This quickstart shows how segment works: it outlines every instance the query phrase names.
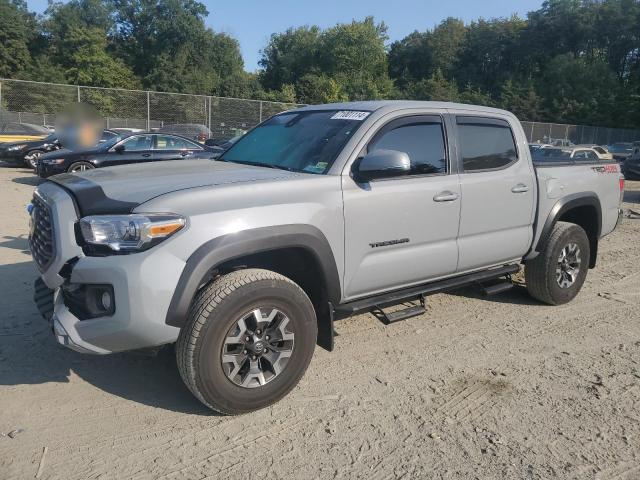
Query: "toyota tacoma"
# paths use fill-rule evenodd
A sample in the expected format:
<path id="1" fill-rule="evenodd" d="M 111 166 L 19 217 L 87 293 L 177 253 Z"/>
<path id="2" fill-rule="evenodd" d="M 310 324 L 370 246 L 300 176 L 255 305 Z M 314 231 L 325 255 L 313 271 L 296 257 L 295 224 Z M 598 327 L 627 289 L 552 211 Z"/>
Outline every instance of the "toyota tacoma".
<path id="1" fill-rule="evenodd" d="M 262 408 L 282 398 L 298 383 L 310 362 L 316 344 L 331 351 L 334 340 L 333 321 L 357 312 L 376 311 L 386 323 L 422 314 L 426 295 L 466 285 L 482 285 L 489 294 L 509 288 L 512 276 L 524 265 L 525 285 L 534 298 L 551 306 L 566 303 L 577 295 L 596 260 L 599 240 L 617 226 L 624 184 L 618 163 L 562 158 L 533 163 L 523 129 L 513 113 L 491 108 L 438 102 L 380 101 L 308 106 L 273 116 L 239 139 L 216 161 L 183 160 L 56 175 L 37 187 L 30 210 L 30 250 L 41 275 L 35 284 L 35 300 L 42 314 L 51 322 L 56 341 L 76 351 L 99 354 L 152 348 L 175 343 L 177 363 L 185 384 L 201 402 L 220 413 L 237 414 Z M 388 306 L 413 301 L 414 305 L 390 313 Z"/>

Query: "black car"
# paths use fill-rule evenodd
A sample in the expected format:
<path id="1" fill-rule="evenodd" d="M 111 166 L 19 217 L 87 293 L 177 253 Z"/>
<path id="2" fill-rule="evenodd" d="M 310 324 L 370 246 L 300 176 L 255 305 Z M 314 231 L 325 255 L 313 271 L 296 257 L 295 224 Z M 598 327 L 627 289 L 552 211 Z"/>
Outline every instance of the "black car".
<path id="1" fill-rule="evenodd" d="M 211 159 L 216 156 L 217 150 L 207 146 L 199 144 L 187 138 L 175 135 L 156 133 L 140 133 L 117 138 L 97 145 L 93 148 L 75 151 L 61 150 L 44 155 L 38 159 L 37 174 L 43 178 L 66 172 L 77 172 L 102 167 L 167 160 L 194 159 Z"/>
<path id="2" fill-rule="evenodd" d="M 36 140 L 28 140 L 16 142 L 0 144 L 0 160 L 1 160 L 13 165 L 20 166 L 24 165 L 36 169 L 38 158 L 44 154 L 50 152 L 60 149 L 62 146 L 57 133 L 52 133 L 45 138 Z M 118 133 L 105 129 L 102 133 L 100 142 L 104 142 L 112 139 L 118 137 Z"/>
<path id="3" fill-rule="evenodd" d="M 613 155 L 614 160 L 620 163 L 624 163 L 624 162 L 633 152 L 633 144 L 626 142 L 620 142 L 612 144 L 607 147 L 609 152 Z"/>

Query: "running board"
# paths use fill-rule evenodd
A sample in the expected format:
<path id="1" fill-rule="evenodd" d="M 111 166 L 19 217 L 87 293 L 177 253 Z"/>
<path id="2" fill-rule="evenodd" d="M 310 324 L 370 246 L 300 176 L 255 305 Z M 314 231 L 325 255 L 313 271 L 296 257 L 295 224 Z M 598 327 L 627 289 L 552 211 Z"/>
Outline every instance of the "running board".
<path id="1" fill-rule="evenodd" d="M 492 296 L 509 290 L 513 288 L 514 284 L 510 281 L 502 282 L 490 285 L 483 286 L 482 293 L 486 296 Z"/>
<path id="2" fill-rule="evenodd" d="M 339 318 L 343 318 L 364 310 L 369 310 L 376 308 L 380 305 L 387 305 L 396 304 L 404 300 L 410 299 L 414 299 L 422 295 L 433 294 L 448 290 L 482 282 L 517 273 L 520 269 L 520 265 L 513 264 L 477 272 L 463 275 L 417 286 L 356 300 L 339 305 L 335 307 L 335 312 Z"/>
<path id="3" fill-rule="evenodd" d="M 374 315 L 383 323 L 386 325 L 424 314 L 426 312 L 424 295 L 419 297 L 420 304 L 411 306 L 403 309 L 387 313 L 382 307 L 376 306 L 373 311 Z"/>

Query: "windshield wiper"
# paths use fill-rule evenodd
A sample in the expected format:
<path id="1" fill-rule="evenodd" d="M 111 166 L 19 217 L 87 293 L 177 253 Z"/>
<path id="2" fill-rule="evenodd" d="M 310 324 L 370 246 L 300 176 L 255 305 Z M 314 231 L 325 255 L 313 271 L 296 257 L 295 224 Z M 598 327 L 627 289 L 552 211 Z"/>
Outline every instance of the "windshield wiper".
<path id="1" fill-rule="evenodd" d="M 268 168 L 275 169 L 284 170 L 292 172 L 302 172 L 302 170 L 280 165 L 262 163 L 260 162 L 245 161 L 235 160 L 229 160 L 222 158 L 216 159 L 218 160 L 228 162 L 241 164 Z"/>

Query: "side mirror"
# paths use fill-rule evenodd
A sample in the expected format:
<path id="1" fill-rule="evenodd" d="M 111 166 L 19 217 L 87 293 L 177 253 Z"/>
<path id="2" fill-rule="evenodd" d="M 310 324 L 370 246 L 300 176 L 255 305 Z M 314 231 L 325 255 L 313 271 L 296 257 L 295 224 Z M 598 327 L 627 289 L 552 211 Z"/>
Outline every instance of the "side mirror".
<path id="1" fill-rule="evenodd" d="M 381 149 L 369 153 L 358 161 L 353 164 L 352 171 L 353 178 L 358 182 L 367 182 L 374 179 L 385 178 L 407 175 L 411 169 L 410 159 L 407 153 L 394 150 L 387 150 Z"/>
<path id="2" fill-rule="evenodd" d="M 116 153 L 121 154 L 125 151 L 125 146 L 122 144 L 115 146 L 114 150 Z"/>
<path id="3" fill-rule="evenodd" d="M 204 141 L 204 145 L 212 147 L 218 145 L 218 141 L 215 139 L 209 138 Z"/>

